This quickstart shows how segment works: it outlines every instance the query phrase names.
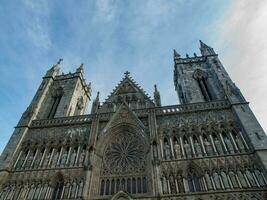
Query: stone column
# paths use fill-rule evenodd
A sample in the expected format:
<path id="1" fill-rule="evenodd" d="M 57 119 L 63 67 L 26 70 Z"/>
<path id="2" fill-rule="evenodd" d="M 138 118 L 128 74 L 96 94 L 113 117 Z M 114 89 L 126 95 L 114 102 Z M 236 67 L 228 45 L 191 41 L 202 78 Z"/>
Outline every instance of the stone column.
<path id="1" fill-rule="evenodd" d="M 58 158 L 56 165 L 57 166 L 61 165 L 60 164 L 62 153 L 64 149 L 64 147 L 62 145 L 61 148 Z"/>
<path id="2" fill-rule="evenodd" d="M 171 159 L 175 159 L 174 149 L 173 144 L 172 138 L 171 137 L 169 138 L 171 150 L 170 154 L 171 152 Z"/>
<path id="3" fill-rule="evenodd" d="M 199 135 L 200 140 L 201 144 L 204 154 L 204 155 L 208 155 L 207 154 L 203 140 L 202 135 Z"/>
<path id="4" fill-rule="evenodd" d="M 220 131 L 219 136 L 221 141 L 225 152 L 228 153 L 230 153 L 228 151 L 225 143 L 222 135 Z"/>
<path id="5" fill-rule="evenodd" d="M 74 166 L 77 166 L 78 160 L 79 162 L 80 150 L 81 146 L 79 144 L 78 149 L 76 154 L 76 158 L 75 161 Z"/>
<path id="6" fill-rule="evenodd" d="M 55 150 L 55 148 L 53 148 L 52 151 L 50 158 L 48 162 L 47 168 L 48 167 L 50 167 L 51 163 L 52 162 Z"/>
<path id="7" fill-rule="evenodd" d="M 33 159 L 31 165 L 30 163 L 30 168 L 32 168 L 36 159 L 37 156 L 39 152 L 39 149 L 37 148 Z"/>
<path id="8" fill-rule="evenodd" d="M 14 166 L 15 170 L 17 168 L 17 164 L 23 152 L 24 151 L 20 150 L 19 154 L 15 162 Z"/>
<path id="9" fill-rule="evenodd" d="M 62 190 L 61 196 L 60 199 L 63 199 L 65 190 L 65 185 L 64 183 Z"/>
<path id="10" fill-rule="evenodd" d="M 182 138 L 180 136 L 179 139 L 182 152 L 182 155 L 184 159 L 185 157 L 185 152 Z"/>
<path id="11" fill-rule="evenodd" d="M 231 178 L 229 176 L 227 172 L 227 176 L 226 174 L 230 187 L 230 188 L 234 188 L 232 182 Z"/>
<path id="12" fill-rule="evenodd" d="M 258 187 L 260 187 L 260 185 L 253 171 L 251 172 L 254 179 Z"/>
<path id="13" fill-rule="evenodd" d="M 29 156 L 31 152 L 30 148 L 26 156 L 21 168 L 24 168 L 25 165 Z"/>
<path id="14" fill-rule="evenodd" d="M 235 176 L 237 181 L 240 188 L 242 188 L 242 185 L 237 174 L 235 172 Z"/>
<path id="15" fill-rule="evenodd" d="M 162 160 L 166 159 L 165 158 L 164 156 L 163 143 L 162 139 L 160 137 L 160 142 L 161 152 Z"/>
<path id="16" fill-rule="evenodd" d="M 190 145 L 192 149 L 193 157 L 197 157 L 196 156 L 193 140 L 191 135 L 190 137 L 189 135 Z"/>
<path id="17" fill-rule="evenodd" d="M 47 150 L 47 148 L 45 148 L 45 149 L 42 156 L 41 160 L 39 164 L 39 168 L 42 167 L 44 158 L 45 158 Z"/>
<path id="18" fill-rule="evenodd" d="M 67 157 L 67 159 L 65 165 L 68 166 L 69 166 L 69 163 L 72 152 L 72 146 L 70 146 L 69 151 Z"/>
<path id="19" fill-rule="evenodd" d="M 229 131 L 229 136 L 230 134 L 231 139 L 233 142 L 235 150 L 238 152 L 239 150 L 237 146 L 236 142 L 233 136 L 231 131 Z"/>
<path id="20" fill-rule="evenodd" d="M 213 149 L 216 155 L 218 155 L 218 153 L 216 149 L 215 144 L 213 139 L 212 134 L 209 134 L 209 135 Z"/>

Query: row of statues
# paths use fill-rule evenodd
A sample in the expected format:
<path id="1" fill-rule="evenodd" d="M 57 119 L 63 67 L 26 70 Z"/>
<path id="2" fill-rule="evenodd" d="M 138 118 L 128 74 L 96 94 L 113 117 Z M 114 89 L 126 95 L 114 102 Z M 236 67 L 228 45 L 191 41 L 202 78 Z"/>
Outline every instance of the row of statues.
<path id="1" fill-rule="evenodd" d="M 235 171 L 227 171 L 229 172 L 222 171 L 218 171 L 220 172 L 215 171 L 211 174 L 207 172 L 201 176 L 197 176 L 194 174 L 184 177 L 180 175 L 176 176 L 172 176 L 167 177 L 163 176 L 161 179 L 162 189 L 163 194 L 170 194 L 190 192 L 208 191 L 217 190 L 222 190 L 241 189 L 261 187 L 266 187 L 267 183 L 265 178 L 263 174 L 260 170 L 256 169 L 253 171 L 247 168 L 243 171 L 239 170 Z"/>
<path id="2" fill-rule="evenodd" d="M 51 147 L 48 147 L 40 149 L 32 149 L 22 150 L 18 156 L 14 166 L 16 170 L 29 169 L 48 168 L 69 167 L 78 166 L 82 166 L 85 164 L 87 160 L 86 156 L 87 152 L 87 148 L 86 145 L 82 145 L 84 146 L 67 147 L 63 147 L 63 146 L 55 148 Z"/>
<path id="3" fill-rule="evenodd" d="M 59 188 L 47 183 L 28 184 L 18 185 L 8 185 L 1 191 L 0 192 L 0 200 L 22 199 L 46 200 L 50 200 L 56 193 L 58 197 L 61 197 L 57 199 L 77 199 L 82 197 L 83 193 L 84 181 L 82 180 L 78 181 L 74 180 L 76 181 L 63 183 L 62 187 Z"/>
<path id="4" fill-rule="evenodd" d="M 199 157 L 217 155 L 230 154 L 239 153 L 243 153 L 247 151 L 245 143 L 239 135 L 233 134 L 231 138 L 228 134 L 223 134 L 219 137 L 213 133 L 209 138 L 204 135 L 200 140 L 200 137 L 192 136 L 194 137 L 189 138 L 185 136 L 182 138 L 169 138 L 169 141 L 166 137 L 163 141 L 163 147 L 162 149 L 163 153 L 163 157 L 165 160 L 176 159 L 186 158 Z M 157 157 L 157 150 L 155 146 L 153 150 L 154 157 Z"/>
<path id="5" fill-rule="evenodd" d="M 101 181 L 100 190 L 100 194 L 101 196 L 106 195 L 112 195 L 120 191 L 126 191 L 131 194 L 142 194 L 147 193 L 147 178 L 145 177 L 139 177 L 137 178 L 125 178 L 109 179 L 103 180 Z"/>

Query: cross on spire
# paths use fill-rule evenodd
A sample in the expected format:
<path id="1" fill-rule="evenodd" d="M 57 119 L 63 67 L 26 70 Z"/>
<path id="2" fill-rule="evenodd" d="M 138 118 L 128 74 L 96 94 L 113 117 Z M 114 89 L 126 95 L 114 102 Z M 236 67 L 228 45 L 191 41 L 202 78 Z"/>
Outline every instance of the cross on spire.
<path id="1" fill-rule="evenodd" d="M 127 70 L 124 74 L 126 74 L 124 75 L 128 77 L 130 74 L 131 73 Z"/>

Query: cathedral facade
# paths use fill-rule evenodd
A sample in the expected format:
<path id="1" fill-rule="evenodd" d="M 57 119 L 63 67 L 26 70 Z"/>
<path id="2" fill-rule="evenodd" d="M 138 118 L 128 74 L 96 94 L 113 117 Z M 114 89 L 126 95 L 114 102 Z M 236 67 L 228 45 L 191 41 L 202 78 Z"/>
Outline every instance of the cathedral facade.
<path id="1" fill-rule="evenodd" d="M 127 71 L 121 81 L 103 103 L 99 101 L 99 92 L 92 102 L 91 114 L 85 114 L 87 106 L 91 98 L 91 85 L 86 83 L 84 76 L 84 70 L 82 64 L 74 73 L 60 74 L 60 61 L 47 71 L 31 103 L 23 114 L 14 131 L 0 158 L 0 200 L 47 200 L 68 199 L 101 200 L 107 199 L 118 200 L 137 199 L 218 200 L 250 200 L 267 200 L 267 137 L 240 91 L 230 78 L 215 52 L 212 48 L 200 41 L 200 49 L 202 55 L 182 58 L 174 49 L 174 85 L 181 104 L 161 106 L 160 92 L 155 84 L 153 100 L 134 80 Z"/>

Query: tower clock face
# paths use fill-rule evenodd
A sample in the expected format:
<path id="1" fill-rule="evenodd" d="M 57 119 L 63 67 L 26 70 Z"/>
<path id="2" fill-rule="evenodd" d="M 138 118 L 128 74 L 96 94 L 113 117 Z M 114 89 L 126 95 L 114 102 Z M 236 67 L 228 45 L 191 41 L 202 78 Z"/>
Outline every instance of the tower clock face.
<path id="1" fill-rule="evenodd" d="M 113 137 L 112 139 L 105 149 L 104 158 L 104 174 L 119 174 L 134 173 L 138 173 L 143 171 L 145 166 L 145 159 L 146 151 L 145 144 L 143 143 L 141 138 L 132 133 L 128 132 L 122 132 Z"/>

